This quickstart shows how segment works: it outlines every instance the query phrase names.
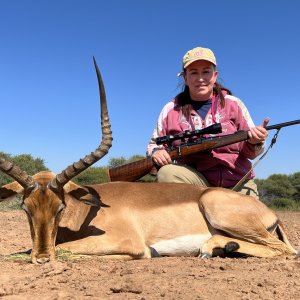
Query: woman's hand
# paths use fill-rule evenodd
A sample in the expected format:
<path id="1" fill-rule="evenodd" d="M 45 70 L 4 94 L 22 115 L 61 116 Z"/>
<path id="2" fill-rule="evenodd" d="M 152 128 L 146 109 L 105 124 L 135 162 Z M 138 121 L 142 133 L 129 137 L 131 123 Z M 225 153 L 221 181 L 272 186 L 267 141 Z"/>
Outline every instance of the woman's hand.
<path id="1" fill-rule="evenodd" d="M 169 164 L 173 163 L 172 162 L 171 158 L 168 152 L 164 149 L 160 149 L 155 151 L 152 156 L 152 159 L 155 164 L 159 166 L 163 166 Z"/>
<path id="2" fill-rule="evenodd" d="M 262 125 L 255 127 L 251 128 L 248 133 L 248 138 L 249 136 L 248 142 L 255 145 L 265 141 L 266 140 L 268 136 L 268 132 L 265 128 L 271 119 L 267 118 L 263 121 Z"/>

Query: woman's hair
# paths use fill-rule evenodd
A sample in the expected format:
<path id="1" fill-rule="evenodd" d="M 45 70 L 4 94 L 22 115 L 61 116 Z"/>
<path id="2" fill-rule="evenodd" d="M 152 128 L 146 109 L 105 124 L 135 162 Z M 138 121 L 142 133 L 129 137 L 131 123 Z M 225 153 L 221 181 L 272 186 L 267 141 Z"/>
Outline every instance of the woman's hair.
<path id="1" fill-rule="evenodd" d="M 176 104 L 180 106 L 183 114 L 186 118 L 187 119 L 189 119 L 191 110 L 192 110 L 191 99 L 189 91 L 189 87 L 186 85 L 184 85 L 183 91 L 176 96 L 175 98 Z M 219 99 L 221 107 L 224 108 L 225 106 L 225 99 L 222 91 L 225 91 L 227 94 L 232 95 L 232 92 L 228 89 L 216 81 L 213 88 L 213 92 L 215 96 L 219 96 Z"/>

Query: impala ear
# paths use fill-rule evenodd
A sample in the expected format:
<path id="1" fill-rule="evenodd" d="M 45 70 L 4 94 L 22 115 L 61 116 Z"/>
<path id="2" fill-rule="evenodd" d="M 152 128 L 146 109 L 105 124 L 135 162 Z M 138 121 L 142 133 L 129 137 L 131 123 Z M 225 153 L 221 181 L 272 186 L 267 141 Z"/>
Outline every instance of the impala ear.
<path id="1" fill-rule="evenodd" d="M 1 187 L 0 188 L 0 201 L 3 201 L 8 200 L 13 197 L 17 195 L 23 193 L 24 189 L 17 181 L 14 181 L 14 182 L 7 184 Z"/>
<path id="2" fill-rule="evenodd" d="M 89 193 L 84 194 L 86 195 L 81 196 L 78 200 L 88 205 L 93 206 L 100 206 L 100 202 L 101 204 L 99 197 L 95 197 L 95 196 Z"/>
<path id="3" fill-rule="evenodd" d="M 86 187 L 80 186 L 71 181 L 66 184 L 64 188 L 66 193 L 75 198 L 79 201 L 92 206 L 100 206 L 101 202 L 100 198 L 97 192 L 93 189 L 89 187 Z"/>

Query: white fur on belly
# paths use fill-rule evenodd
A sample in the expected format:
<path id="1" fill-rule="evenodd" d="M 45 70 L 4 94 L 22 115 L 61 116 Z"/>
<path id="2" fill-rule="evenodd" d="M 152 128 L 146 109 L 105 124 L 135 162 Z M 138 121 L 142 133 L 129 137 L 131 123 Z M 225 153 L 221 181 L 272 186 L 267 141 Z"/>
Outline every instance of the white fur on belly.
<path id="1" fill-rule="evenodd" d="M 156 250 L 161 256 L 195 256 L 199 255 L 200 250 L 202 246 L 211 236 L 210 234 L 203 235 L 199 234 L 189 235 L 178 237 L 174 239 L 168 240 L 163 240 L 156 243 L 150 246 Z"/>

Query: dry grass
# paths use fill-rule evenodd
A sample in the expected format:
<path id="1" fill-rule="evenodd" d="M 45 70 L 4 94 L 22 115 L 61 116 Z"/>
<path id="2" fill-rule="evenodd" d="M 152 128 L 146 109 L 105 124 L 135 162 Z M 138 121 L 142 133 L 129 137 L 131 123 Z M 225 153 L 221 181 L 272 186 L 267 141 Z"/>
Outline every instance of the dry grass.
<path id="1" fill-rule="evenodd" d="M 84 255 L 80 255 L 72 254 L 71 252 L 60 250 L 59 249 L 56 253 L 56 257 L 57 261 L 65 261 L 63 262 L 70 261 L 76 261 L 86 259 L 91 259 L 92 257 L 93 256 Z M 12 261 L 17 262 L 15 261 L 31 262 L 31 254 L 29 253 L 13 253 L 15 254 L 4 255 L 0 255 L 0 261 Z"/>
<path id="2" fill-rule="evenodd" d="M 86 255 L 72 254 L 71 252 L 63 250 L 58 250 L 56 253 L 56 259 L 59 261 L 72 261 L 86 259 L 91 259 L 92 257 L 93 256 Z"/>
<path id="3" fill-rule="evenodd" d="M 31 262 L 31 258 L 30 254 L 26 253 L 15 253 L 17 254 L 4 255 L 0 255 L 0 260 L 5 261 L 18 261 Z"/>

